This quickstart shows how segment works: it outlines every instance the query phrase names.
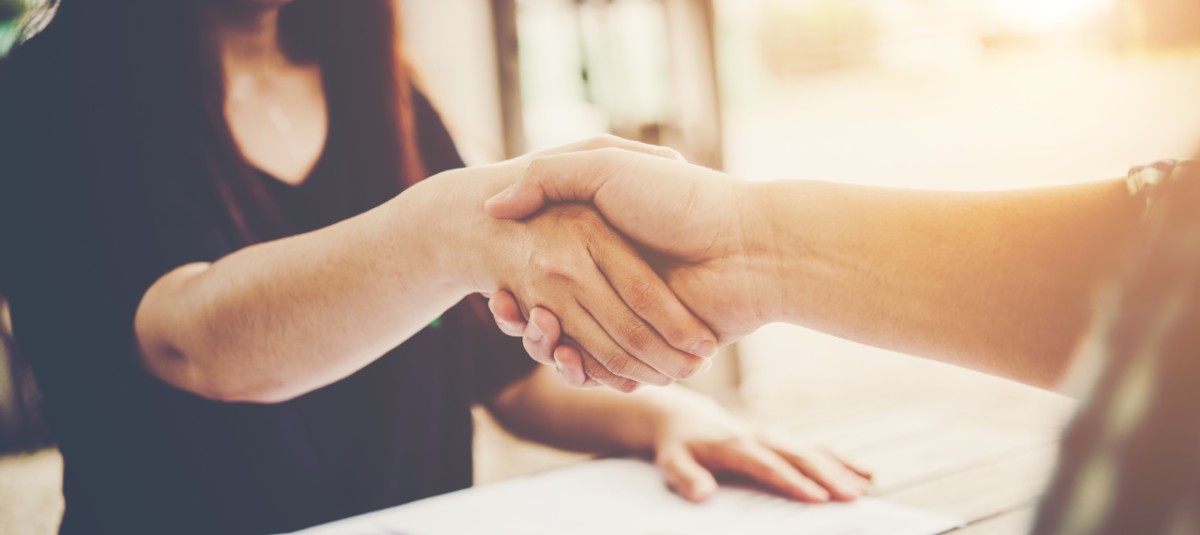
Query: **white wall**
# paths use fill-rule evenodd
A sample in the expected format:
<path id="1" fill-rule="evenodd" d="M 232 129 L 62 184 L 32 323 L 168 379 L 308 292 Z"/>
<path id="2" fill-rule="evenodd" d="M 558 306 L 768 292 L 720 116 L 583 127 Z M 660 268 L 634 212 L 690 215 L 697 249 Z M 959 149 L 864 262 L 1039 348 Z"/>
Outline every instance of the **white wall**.
<path id="1" fill-rule="evenodd" d="M 416 71 L 418 82 L 434 101 L 469 164 L 485 163 L 501 159 L 503 154 L 502 134 L 490 3 L 486 0 L 397 0 L 403 25 L 404 41 L 408 55 Z"/>

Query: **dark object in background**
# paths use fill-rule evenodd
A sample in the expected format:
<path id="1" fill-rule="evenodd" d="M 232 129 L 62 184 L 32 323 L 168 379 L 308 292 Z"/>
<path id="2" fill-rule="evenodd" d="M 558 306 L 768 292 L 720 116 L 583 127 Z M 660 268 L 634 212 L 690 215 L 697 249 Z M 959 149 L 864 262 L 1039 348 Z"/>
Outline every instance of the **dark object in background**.
<path id="1" fill-rule="evenodd" d="M 37 387 L 29 364 L 17 354 L 8 317 L 7 304 L 0 293 L 0 454 L 30 451 L 52 445 L 53 441 L 42 417 L 41 404 L 41 395 Z M 0 59 L 4 56 L 19 30 L 20 20 L 28 8 L 26 0 L 0 0 Z"/>
<path id="2" fill-rule="evenodd" d="M 6 304 L 0 295 L 0 454 L 30 451 L 50 446 L 53 442 L 41 413 L 41 396 L 36 384 L 29 364 L 17 354 L 9 326 Z"/>
<path id="3" fill-rule="evenodd" d="M 0 23 L 10 22 L 18 18 L 25 11 L 26 7 L 24 0 L 0 0 Z"/>

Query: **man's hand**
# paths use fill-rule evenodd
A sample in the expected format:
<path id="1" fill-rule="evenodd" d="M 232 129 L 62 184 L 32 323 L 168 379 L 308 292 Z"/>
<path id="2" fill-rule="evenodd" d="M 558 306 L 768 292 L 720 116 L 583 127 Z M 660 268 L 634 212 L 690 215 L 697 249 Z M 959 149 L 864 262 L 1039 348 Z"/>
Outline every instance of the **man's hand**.
<path id="1" fill-rule="evenodd" d="M 769 242 L 770 231 L 752 194 L 752 186 L 711 170 L 679 161 L 618 150 L 602 149 L 533 159 L 522 178 L 486 203 L 486 211 L 494 217 L 512 219 L 528 217 L 550 202 L 592 202 L 610 224 L 638 244 L 678 297 L 716 332 L 721 343 L 727 345 L 769 321 L 779 307 L 768 284 L 775 276 L 762 276 L 771 270 L 770 249 L 755 244 Z M 503 292 L 492 295 L 491 308 L 502 330 L 511 335 L 524 337 L 529 354 L 542 362 L 553 360 L 569 385 L 590 387 L 593 370 L 599 371 L 599 363 L 570 340 L 563 338 L 557 317 L 543 309 L 530 309 L 528 323 L 511 297 Z"/>

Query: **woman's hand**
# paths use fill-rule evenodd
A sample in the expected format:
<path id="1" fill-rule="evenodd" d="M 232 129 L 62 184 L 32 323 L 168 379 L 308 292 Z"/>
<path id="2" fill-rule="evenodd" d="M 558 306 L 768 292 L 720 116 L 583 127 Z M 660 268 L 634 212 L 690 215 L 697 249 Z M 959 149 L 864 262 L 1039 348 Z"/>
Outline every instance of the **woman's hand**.
<path id="1" fill-rule="evenodd" d="M 791 445 L 787 440 L 753 428 L 733 417 L 711 400 L 695 396 L 696 403 L 688 403 L 662 420 L 655 433 L 653 450 L 655 463 L 670 488 L 689 501 L 703 502 L 716 491 L 719 476 L 748 479 L 786 497 L 806 502 L 848 501 L 867 494 L 871 487 L 871 473 L 821 448 L 804 448 Z"/>
<path id="2" fill-rule="evenodd" d="M 511 432 L 524 438 L 563 448 L 605 454 L 618 452 L 650 454 L 671 489 L 690 501 L 701 502 L 711 496 L 722 476 L 751 481 L 787 497 L 808 502 L 853 499 L 869 491 L 871 474 L 822 449 L 797 447 L 789 440 L 755 428 L 733 417 L 711 398 L 682 387 L 647 389 L 627 396 L 604 389 L 581 391 L 567 388 L 547 369 L 541 369 L 510 385 L 487 404 L 494 417 Z"/>
<path id="3" fill-rule="evenodd" d="M 657 159 L 671 159 L 675 152 L 606 136 L 592 141 L 489 166 L 471 168 L 444 173 L 429 202 L 436 206 L 465 205 L 468 218 L 454 225 L 456 235 L 446 239 L 464 245 L 446 253 L 456 258 L 458 278 L 468 281 L 471 290 L 488 293 L 505 291 L 516 310 L 545 310 L 557 316 L 555 340 L 564 335 L 590 357 L 587 372 L 595 381 L 628 392 L 643 383 L 662 385 L 689 377 L 706 366 L 706 358 L 716 354 L 716 337 L 682 303 L 636 251 L 591 208 L 580 204 L 555 207 L 525 221 L 495 220 L 482 212 L 483 201 L 521 177 L 530 160 L 556 153 L 613 145 L 621 147 L 613 150 L 636 151 Z M 546 339 L 531 329 L 530 340 Z M 540 363 L 554 363 L 551 358 L 540 358 Z"/>

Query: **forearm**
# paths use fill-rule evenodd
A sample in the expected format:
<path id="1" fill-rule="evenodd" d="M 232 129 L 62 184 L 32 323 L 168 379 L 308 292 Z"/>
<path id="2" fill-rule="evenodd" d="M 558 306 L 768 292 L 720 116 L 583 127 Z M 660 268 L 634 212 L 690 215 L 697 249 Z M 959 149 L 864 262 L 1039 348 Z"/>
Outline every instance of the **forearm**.
<path id="1" fill-rule="evenodd" d="M 677 412 L 699 404 L 709 403 L 708 399 L 680 387 L 646 388 L 628 395 L 606 389 L 577 390 L 563 385 L 552 368 L 542 367 L 526 378 L 505 389 L 489 405 L 489 409 L 501 424 L 519 436 L 565 449 L 599 453 L 635 452 L 646 451 L 653 447 L 656 431 L 663 428 L 663 422 Z"/>
<path id="2" fill-rule="evenodd" d="M 1086 323 L 1093 290 L 1114 265 L 1137 224 L 1141 212 L 1119 180 L 1049 189 L 1005 192 L 924 192 L 811 182 L 783 182 L 760 186 L 763 210 L 774 223 L 757 237 L 776 244 L 777 271 L 764 277 L 784 289 L 776 320 L 810 326 L 842 337 L 913 354 L 941 359 L 1043 386 L 1055 384 L 1065 368 L 1074 345 Z"/>
<path id="3" fill-rule="evenodd" d="M 471 291 L 444 252 L 454 239 L 448 226 L 437 223 L 453 219 L 432 213 L 431 187 L 422 184 L 373 210 L 318 231 L 249 247 L 209 264 L 195 264 L 179 268 L 157 281 L 144 297 L 137 314 L 136 329 L 145 364 L 158 378 L 204 396 L 223 400 L 271 402 L 290 398 L 350 375 L 414 334 Z"/>

